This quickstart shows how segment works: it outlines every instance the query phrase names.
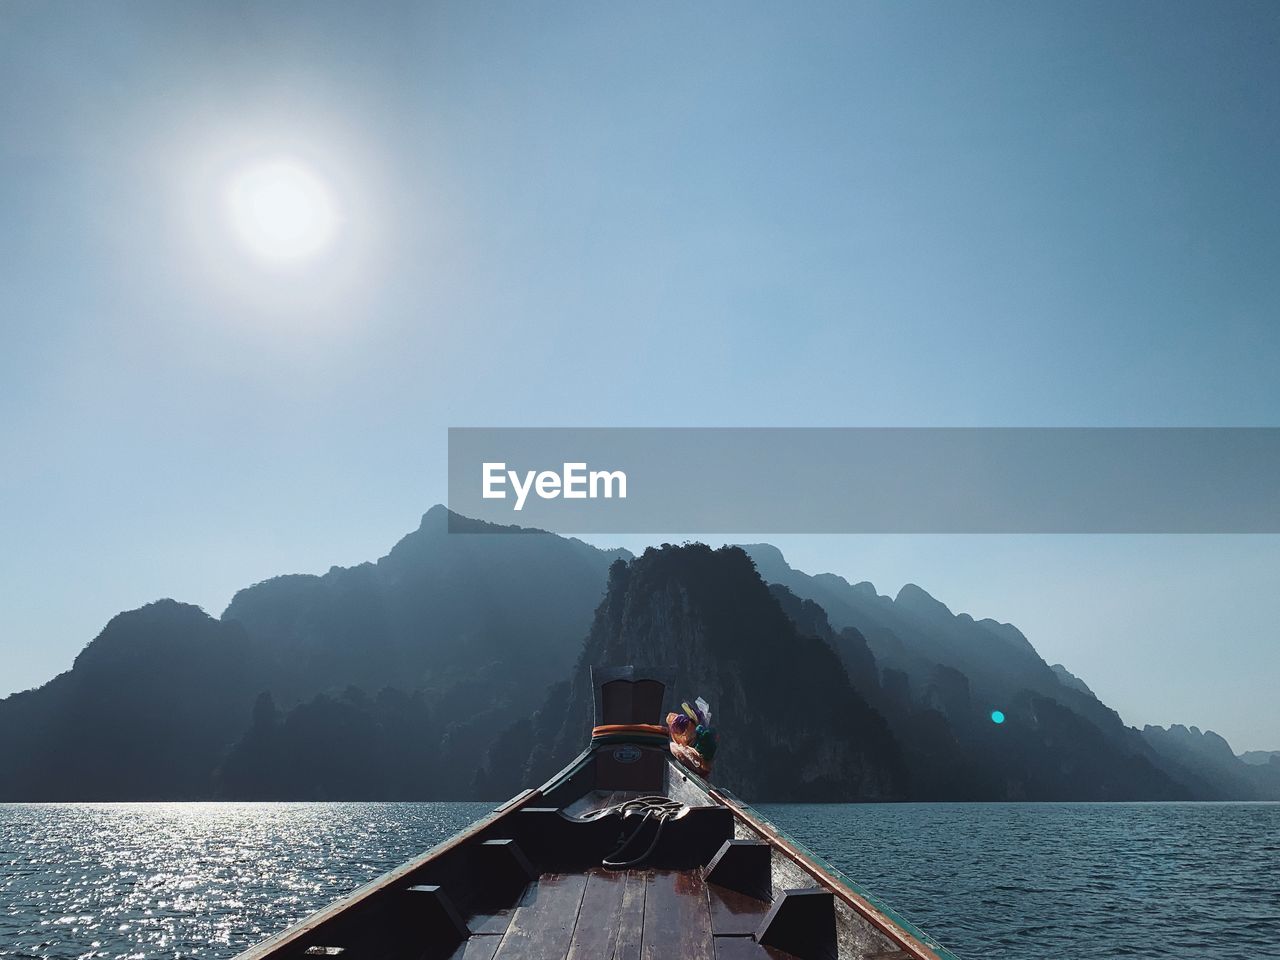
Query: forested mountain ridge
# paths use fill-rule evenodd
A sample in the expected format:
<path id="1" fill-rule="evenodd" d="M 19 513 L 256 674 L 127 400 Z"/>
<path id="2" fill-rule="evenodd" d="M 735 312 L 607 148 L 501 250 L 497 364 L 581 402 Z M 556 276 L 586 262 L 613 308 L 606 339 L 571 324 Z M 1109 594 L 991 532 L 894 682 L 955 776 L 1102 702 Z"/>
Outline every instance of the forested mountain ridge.
<path id="1" fill-rule="evenodd" d="M 465 796 L 478 761 L 496 731 L 534 707 L 547 686 L 572 666 L 606 582 L 608 565 L 624 554 L 543 532 L 453 519 L 475 533 L 449 533 L 449 511 L 436 506 L 378 562 L 268 580 L 239 591 L 219 619 L 187 604 L 164 600 L 116 616 L 76 659 L 73 668 L 41 687 L 0 701 L 0 800 L 151 799 L 281 795 L 281 776 L 240 759 L 223 775 L 233 744 L 265 729 L 253 705 L 267 692 L 288 733 L 319 738 L 337 725 L 336 715 L 388 733 L 396 724 L 376 713 L 383 687 L 420 702 L 433 721 L 425 732 L 421 710 L 386 745 L 416 754 L 418 737 L 433 738 L 431 770 L 416 779 L 415 795 Z M 302 766 L 295 749 L 286 794 L 318 800 L 335 795 L 340 757 L 319 751 L 311 768 Z M 381 776 L 341 785 L 342 795 L 376 796 Z"/>
<path id="2" fill-rule="evenodd" d="M 0 699 L 0 800 L 275 799 L 495 799 L 531 783 L 584 745 L 591 719 L 587 670 L 593 663 L 676 666 L 680 694 L 710 698 L 725 738 L 716 776 L 751 799 L 1208 799 L 1280 797 L 1280 758 L 1236 758 L 1222 739 L 1195 727 L 1131 729 L 1063 665 L 1048 665 L 1016 627 L 957 614 L 913 584 L 890 600 L 868 585 L 796 571 L 768 544 L 716 550 L 698 544 L 649 550 L 639 558 L 538 531 L 453 518 L 438 506 L 380 560 L 322 574 L 280 576 L 238 592 L 219 619 L 191 605 L 165 599 L 115 616 L 63 674 L 39 688 Z"/>
<path id="3" fill-rule="evenodd" d="M 783 800 L 902 799 L 909 795 L 908 774 L 897 742 L 884 719 L 853 687 L 832 646 L 790 620 L 742 550 L 730 547 L 714 550 L 703 544 L 649 548 L 638 559 L 613 563 L 608 587 L 569 683 L 552 689 L 533 724 L 516 724 L 491 749 L 480 786 L 497 796 L 550 775 L 580 750 L 592 719 L 591 666 L 632 666 L 671 669 L 674 688 L 682 698 L 704 697 L 714 706 L 716 726 L 724 744 L 716 770 L 716 781 L 746 796 Z"/>
<path id="4" fill-rule="evenodd" d="M 973 799 L 1247 799 L 1280 798 L 1280 779 L 1264 767 L 1253 768 L 1233 756 L 1225 740 L 1210 732 L 1183 738 L 1174 727 L 1171 736 L 1159 736 L 1159 728 L 1134 729 L 1097 697 L 1085 682 L 1060 664 L 1048 665 L 1021 631 L 1009 624 L 955 613 L 915 584 L 906 584 L 893 599 L 879 594 L 868 581 L 854 584 L 834 574 L 810 575 L 791 567 L 772 544 L 744 545 L 763 577 L 824 608 L 833 626 L 833 645 L 842 653 L 850 648 L 838 638 L 854 630 L 874 656 L 882 684 L 892 701 L 884 707 L 908 748 L 918 737 L 935 764 L 955 763 L 953 771 L 928 788 L 919 780 L 916 789 L 931 797 L 958 798 L 973 789 Z M 994 709 L 1006 716 L 998 732 L 988 719 Z"/>

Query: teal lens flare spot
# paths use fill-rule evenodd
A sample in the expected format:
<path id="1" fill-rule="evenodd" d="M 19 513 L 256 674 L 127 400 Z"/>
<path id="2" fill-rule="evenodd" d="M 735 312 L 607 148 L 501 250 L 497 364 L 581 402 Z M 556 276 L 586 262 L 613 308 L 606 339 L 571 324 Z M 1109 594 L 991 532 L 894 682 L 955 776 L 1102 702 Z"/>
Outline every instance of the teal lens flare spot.
<path id="1" fill-rule="evenodd" d="M 992 710 L 990 716 L 992 722 L 996 724 L 1002 724 L 1005 720 L 1005 716 L 1003 712 L 999 710 Z"/>

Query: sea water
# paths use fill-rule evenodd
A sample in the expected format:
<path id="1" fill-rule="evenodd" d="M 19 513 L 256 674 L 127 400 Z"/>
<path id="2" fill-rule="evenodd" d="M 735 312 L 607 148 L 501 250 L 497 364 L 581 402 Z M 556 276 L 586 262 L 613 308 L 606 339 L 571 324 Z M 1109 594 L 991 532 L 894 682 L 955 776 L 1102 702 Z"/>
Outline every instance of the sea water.
<path id="1" fill-rule="evenodd" d="M 1178 957 L 1208 959 L 1280 957 L 1280 804 L 907 804 L 903 805 L 770 805 L 759 808 L 766 816 L 962 956 L 972 958 Z M 163 803 L 0 805 L 0 957 L 81 960 L 92 958 L 227 958 L 438 842 L 491 809 L 488 803 Z"/>

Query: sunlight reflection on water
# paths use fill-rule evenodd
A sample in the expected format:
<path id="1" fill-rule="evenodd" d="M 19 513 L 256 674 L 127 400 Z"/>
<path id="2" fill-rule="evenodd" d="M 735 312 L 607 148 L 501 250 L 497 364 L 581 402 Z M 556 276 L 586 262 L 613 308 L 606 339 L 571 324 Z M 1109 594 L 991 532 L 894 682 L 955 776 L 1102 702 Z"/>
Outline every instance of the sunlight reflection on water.
<path id="1" fill-rule="evenodd" d="M 448 803 L 380 804 L 156 803 L 112 804 L 0 805 L 0 957 L 81 960 L 93 958 L 228 957 L 437 843 L 492 809 L 492 804 Z"/>

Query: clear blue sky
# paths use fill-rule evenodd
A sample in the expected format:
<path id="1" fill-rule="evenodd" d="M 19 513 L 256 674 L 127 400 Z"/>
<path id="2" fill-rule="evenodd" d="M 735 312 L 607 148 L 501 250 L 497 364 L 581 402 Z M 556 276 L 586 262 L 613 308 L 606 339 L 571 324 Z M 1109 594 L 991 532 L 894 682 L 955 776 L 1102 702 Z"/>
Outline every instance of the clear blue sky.
<path id="1" fill-rule="evenodd" d="M 452 425 L 1269 425 L 1280 424 L 1280 12 L 1273 3 L 732 4 L 414 5 L 6 2 L 0 21 L 0 693 L 41 683 L 63 668 L 113 613 L 167 595 L 220 611 L 236 587 L 282 572 L 322 570 L 379 556 L 444 494 L 445 429 Z M 782 538 L 797 565 L 873 580 L 888 593 L 913 579 L 955 608 L 1018 622 L 1048 658 L 1067 662 L 1133 723 L 1179 721 L 1217 728 L 1238 748 L 1280 746 L 1280 539 L 1268 537 L 858 538 Z M 265 156 L 294 157 L 324 181 L 340 223 L 318 259 L 284 268 L 253 261 L 224 221 L 226 179 Z"/>

